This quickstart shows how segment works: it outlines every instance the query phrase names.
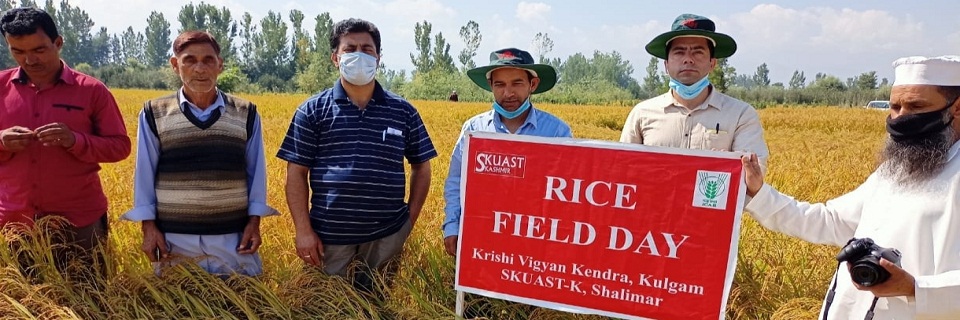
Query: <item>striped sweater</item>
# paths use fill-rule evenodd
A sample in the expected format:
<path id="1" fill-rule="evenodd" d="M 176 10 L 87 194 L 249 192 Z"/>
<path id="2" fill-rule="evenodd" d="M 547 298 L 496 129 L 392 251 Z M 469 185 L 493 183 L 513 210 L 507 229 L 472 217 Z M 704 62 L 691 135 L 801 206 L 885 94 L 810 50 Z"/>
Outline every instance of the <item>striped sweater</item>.
<path id="1" fill-rule="evenodd" d="M 248 186 L 245 157 L 246 145 L 256 107 L 249 102 L 224 94 L 223 98 L 225 105 L 221 112 L 212 114 L 206 121 L 200 121 L 189 110 L 182 111 L 176 94 L 146 102 L 145 109 L 148 123 L 160 142 L 160 152 L 156 169 L 157 225 L 162 232 L 193 234 L 223 234 L 241 232 L 248 221 Z"/>

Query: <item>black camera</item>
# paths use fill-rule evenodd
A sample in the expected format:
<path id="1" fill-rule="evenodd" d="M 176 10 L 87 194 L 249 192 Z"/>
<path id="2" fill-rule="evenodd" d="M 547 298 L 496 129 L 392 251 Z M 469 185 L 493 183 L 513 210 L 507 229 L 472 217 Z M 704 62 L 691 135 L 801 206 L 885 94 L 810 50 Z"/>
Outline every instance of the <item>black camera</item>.
<path id="1" fill-rule="evenodd" d="M 853 281 L 863 286 L 867 287 L 882 283 L 888 279 L 891 275 L 880 264 L 880 259 L 883 258 L 899 266 L 901 255 L 897 249 L 881 247 L 875 244 L 873 240 L 869 238 L 854 238 L 835 256 L 838 262 L 847 262 L 851 263 L 850 274 Z"/>

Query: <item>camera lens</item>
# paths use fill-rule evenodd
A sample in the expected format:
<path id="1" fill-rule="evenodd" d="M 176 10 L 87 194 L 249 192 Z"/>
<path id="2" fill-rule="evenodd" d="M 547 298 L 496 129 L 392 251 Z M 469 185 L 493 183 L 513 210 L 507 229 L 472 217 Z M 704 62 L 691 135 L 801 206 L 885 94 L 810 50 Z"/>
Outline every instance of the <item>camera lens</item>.
<path id="1" fill-rule="evenodd" d="M 857 264 L 851 268 L 851 277 L 853 281 L 861 285 L 866 286 L 871 286 L 877 284 L 880 277 L 880 274 L 876 268 L 878 268 L 874 265 L 864 264 Z"/>

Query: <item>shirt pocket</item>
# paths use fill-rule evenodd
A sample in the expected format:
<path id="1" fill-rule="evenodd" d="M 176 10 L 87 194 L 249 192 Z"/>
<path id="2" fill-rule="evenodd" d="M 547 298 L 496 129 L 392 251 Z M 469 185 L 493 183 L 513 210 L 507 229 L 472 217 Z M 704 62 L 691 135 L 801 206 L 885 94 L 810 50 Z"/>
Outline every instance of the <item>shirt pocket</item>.
<path id="1" fill-rule="evenodd" d="M 88 133 L 93 132 L 89 115 L 90 113 L 89 106 L 73 103 L 52 103 L 48 116 L 44 124 L 59 122 L 66 124 L 71 130 L 84 133 Z"/>
<path id="2" fill-rule="evenodd" d="M 696 149 L 710 150 L 715 149 L 722 151 L 732 151 L 732 135 L 730 132 L 723 130 L 723 126 L 716 123 L 712 125 L 707 126 L 701 123 L 697 123 L 691 132 L 691 139 L 690 144 L 691 148 Z"/>
<path id="3" fill-rule="evenodd" d="M 405 132 L 397 128 L 387 126 L 381 131 L 382 144 L 386 153 L 385 156 L 395 161 L 399 160 L 402 163 L 406 147 L 406 141 Z"/>

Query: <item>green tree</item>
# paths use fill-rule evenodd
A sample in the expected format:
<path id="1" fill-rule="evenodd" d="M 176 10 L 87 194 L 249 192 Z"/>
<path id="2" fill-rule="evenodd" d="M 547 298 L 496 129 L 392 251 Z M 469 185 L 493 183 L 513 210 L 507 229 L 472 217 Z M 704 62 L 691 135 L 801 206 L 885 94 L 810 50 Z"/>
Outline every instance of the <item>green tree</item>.
<path id="1" fill-rule="evenodd" d="M 754 79 L 754 75 L 740 74 L 736 74 L 731 77 L 733 78 L 728 78 L 728 87 L 739 87 L 744 88 L 751 89 L 758 86 Z"/>
<path id="2" fill-rule="evenodd" d="M 399 70 L 387 69 L 385 65 L 381 63 L 377 71 L 376 79 L 384 89 L 394 92 L 399 92 L 406 83 L 406 72 L 403 70 Z"/>
<path id="3" fill-rule="evenodd" d="M 291 69 L 295 72 L 300 72 L 308 66 L 311 52 L 313 46 L 309 35 L 303 27 L 302 23 L 305 16 L 301 11 L 295 9 L 290 11 L 289 18 L 293 27 L 294 31 L 292 39 L 291 48 L 292 65 Z"/>
<path id="4" fill-rule="evenodd" d="M 626 90 L 635 96 L 639 96 L 640 92 L 640 87 L 637 81 L 631 75 L 634 70 L 629 61 L 624 59 L 620 53 L 616 51 L 605 53 L 595 50 L 591 63 L 593 77 L 614 84 L 618 87 Z"/>
<path id="5" fill-rule="evenodd" d="M 253 58 L 255 45 L 255 38 L 258 36 L 257 25 L 253 23 L 252 18 L 249 12 L 245 12 L 241 18 L 239 35 L 240 41 L 238 56 L 242 69 L 248 72 L 256 66 Z"/>
<path id="6" fill-rule="evenodd" d="M 819 88 L 827 90 L 842 91 L 846 89 L 846 88 L 842 81 L 837 77 L 825 74 L 818 73 L 814 81 L 810 84 L 809 88 Z"/>
<path id="7" fill-rule="evenodd" d="M 221 48 L 221 56 L 226 60 L 234 61 L 236 57 L 235 51 L 232 43 L 237 34 L 237 24 L 233 21 L 230 10 L 226 6 L 219 8 L 213 5 L 201 1 L 197 6 L 192 3 L 183 6 L 179 12 L 178 19 L 181 25 L 178 33 L 189 30 L 204 30 L 210 32 L 217 41 Z"/>
<path id="8" fill-rule="evenodd" d="M 418 21 L 415 25 L 415 32 L 416 56 L 412 52 L 410 55 L 411 61 L 415 69 L 415 74 L 426 73 L 434 68 L 434 61 L 432 58 L 431 39 L 432 25 L 428 22 L 425 19 L 422 24 Z"/>
<path id="9" fill-rule="evenodd" d="M 61 57 L 70 64 L 76 65 L 82 63 L 93 64 L 95 52 L 93 44 L 93 38 L 91 31 L 94 24 L 85 11 L 77 7 L 71 5 L 65 0 L 61 0 L 59 8 L 55 8 L 52 0 L 47 0 L 45 10 L 54 18 L 64 42 L 63 48 L 61 50 Z"/>
<path id="10" fill-rule="evenodd" d="M 435 36 L 433 50 L 432 54 L 434 70 L 439 70 L 443 72 L 453 72 L 457 70 L 454 64 L 454 60 L 450 54 L 450 44 L 447 44 L 446 41 L 441 32 Z"/>
<path id="11" fill-rule="evenodd" d="M 249 84 L 249 80 L 239 67 L 235 62 L 227 62 L 224 66 L 223 71 L 217 76 L 217 88 L 226 92 L 235 92 L 240 89 Z"/>
<path id="12" fill-rule="evenodd" d="M 471 20 L 460 29 L 460 38 L 464 41 L 465 45 L 464 49 L 462 49 L 459 55 L 459 59 L 464 71 L 475 68 L 476 64 L 472 59 L 477 55 L 477 51 L 482 40 L 482 36 L 479 30 L 479 26 L 477 22 Z"/>
<path id="13" fill-rule="evenodd" d="M 110 51 L 111 63 L 121 65 L 125 63 L 126 56 L 124 55 L 122 43 L 119 37 L 115 34 L 110 37 L 110 45 L 109 43 Z"/>
<path id="14" fill-rule="evenodd" d="M 855 81 L 854 86 L 859 89 L 870 90 L 876 89 L 878 81 L 876 71 L 866 72 L 861 74 L 857 77 Z"/>
<path id="15" fill-rule="evenodd" d="M 314 51 L 311 56 L 310 62 L 306 68 L 302 71 L 297 73 L 294 77 L 293 81 L 299 91 L 307 93 L 317 93 L 332 86 L 339 77 L 339 73 L 332 65 L 329 52 Z"/>
<path id="16" fill-rule="evenodd" d="M 535 36 L 532 42 L 534 51 L 535 57 L 539 63 L 544 64 L 547 60 L 546 55 L 552 51 L 554 46 L 554 42 L 550 38 L 547 33 L 538 32 Z"/>
<path id="17" fill-rule="evenodd" d="M 337 69 L 333 64 L 331 57 L 333 50 L 330 48 L 329 39 L 333 26 L 333 22 L 329 13 L 325 12 L 314 17 L 316 22 L 314 31 L 313 51 L 310 57 L 308 65 L 304 70 L 297 72 L 294 78 L 294 82 L 299 91 L 309 93 L 316 93 L 332 86 L 335 81 L 339 78 L 339 73 Z"/>
<path id="18" fill-rule="evenodd" d="M 255 46 L 254 53 L 255 68 L 256 72 L 254 77 L 259 84 L 261 77 L 268 75 L 276 77 L 270 81 L 283 80 L 289 80 L 293 74 L 289 67 L 289 50 L 287 38 L 287 26 L 279 12 L 268 11 L 267 15 L 260 20 L 260 33 L 254 39 Z"/>
<path id="19" fill-rule="evenodd" d="M 170 37 L 171 33 L 170 24 L 164 17 L 162 13 L 153 10 L 148 18 L 144 33 L 145 41 L 145 62 L 148 66 L 155 67 L 160 67 L 167 64 L 171 55 L 171 42 Z"/>
<path id="20" fill-rule="evenodd" d="M 804 72 L 797 70 L 795 70 L 793 74 L 789 83 L 789 88 L 794 89 L 799 89 L 805 87 L 806 81 L 806 79 L 804 75 Z"/>
<path id="21" fill-rule="evenodd" d="M 718 59 L 716 68 L 712 70 L 708 77 L 711 83 L 718 91 L 723 92 L 727 91 L 729 84 L 736 74 L 736 70 L 733 66 L 729 65 L 726 58 Z"/>
<path id="22" fill-rule="evenodd" d="M 649 96 L 654 96 L 664 91 L 665 82 L 664 75 L 659 70 L 660 60 L 656 57 L 651 57 L 646 68 L 646 75 L 643 80 L 642 90 Z"/>
<path id="23" fill-rule="evenodd" d="M 111 63 L 111 50 L 110 46 L 111 38 L 105 27 L 101 27 L 97 33 L 92 39 L 91 48 L 90 64 L 95 67 L 101 67 Z"/>
<path id="24" fill-rule="evenodd" d="M 562 67 L 563 71 L 561 74 L 561 82 L 566 83 L 576 83 L 591 77 L 592 72 L 589 60 L 583 54 L 578 52 L 570 56 L 563 62 Z"/>
<path id="25" fill-rule="evenodd" d="M 120 38 L 124 60 L 123 64 L 131 60 L 141 63 L 145 63 L 145 53 L 146 41 L 144 35 L 141 33 L 134 31 L 132 27 L 128 27 L 123 33 Z"/>
<path id="26" fill-rule="evenodd" d="M 323 12 L 315 17 L 315 26 L 314 35 L 315 39 L 314 44 L 314 50 L 322 53 L 326 55 L 327 61 L 329 61 L 329 56 L 335 48 L 330 48 L 329 40 L 333 27 L 333 22 L 328 12 Z"/>
<path id="27" fill-rule="evenodd" d="M 753 77 L 753 83 L 760 87 L 768 87 L 771 82 L 769 78 L 769 70 L 766 63 L 762 63 L 757 69 Z"/>

